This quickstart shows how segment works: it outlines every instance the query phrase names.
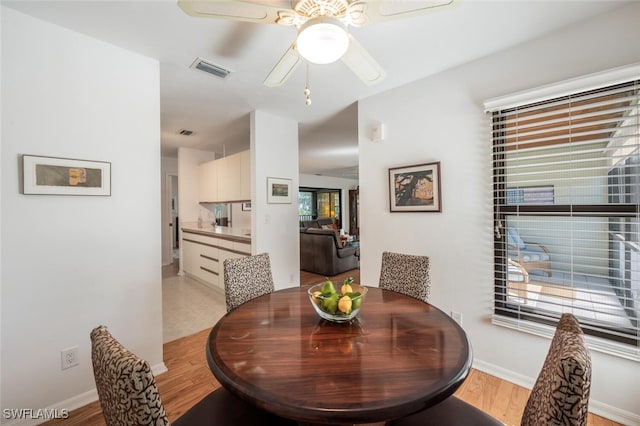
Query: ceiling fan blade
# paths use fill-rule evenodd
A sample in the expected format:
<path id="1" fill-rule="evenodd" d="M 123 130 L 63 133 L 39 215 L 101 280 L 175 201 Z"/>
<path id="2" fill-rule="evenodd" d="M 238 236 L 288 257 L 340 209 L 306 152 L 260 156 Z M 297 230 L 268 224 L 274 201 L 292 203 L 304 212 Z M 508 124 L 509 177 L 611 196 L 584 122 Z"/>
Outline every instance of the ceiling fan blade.
<path id="1" fill-rule="evenodd" d="M 367 85 L 375 85 L 384 79 L 386 75 L 385 71 L 382 68 L 375 60 L 353 36 L 349 35 L 350 41 L 348 50 L 341 59 L 354 73 L 358 77 Z"/>
<path id="2" fill-rule="evenodd" d="M 301 57 L 300 56 L 295 48 L 295 41 L 281 58 L 271 71 L 264 81 L 264 85 L 270 87 L 282 86 L 290 76 L 301 61 Z"/>
<path id="3" fill-rule="evenodd" d="M 199 17 L 216 18 L 249 22 L 267 23 L 274 24 L 278 18 L 280 13 L 284 13 L 291 12 L 291 9 L 268 5 L 263 2 L 258 3 L 236 0 L 179 0 L 178 5 L 185 13 L 191 16 Z"/>
<path id="4" fill-rule="evenodd" d="M 427 13 L 436 8 L 452 4 L 454 0 L 396 0 L 394 1 L 377 1 L 367 2 L 366 14 L 369 23 L 373 23 L 382 22 L 395 19 L 404 18 Z"/>

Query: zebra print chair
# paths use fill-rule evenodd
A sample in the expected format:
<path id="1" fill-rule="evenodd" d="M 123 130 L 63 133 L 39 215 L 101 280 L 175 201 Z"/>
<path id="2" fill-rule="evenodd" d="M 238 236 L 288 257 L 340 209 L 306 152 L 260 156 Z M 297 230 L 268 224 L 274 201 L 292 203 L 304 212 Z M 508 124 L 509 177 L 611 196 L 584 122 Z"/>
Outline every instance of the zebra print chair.
<path id="1" fill-rule="evenodd" d="M 379 288 L 396 291 L 423 301 L 428 302 L 430 291 L 430 270 L 429 257 L 388 252 L 383 252 L 381 270 L 379 282 Z"/>
<path id="2" fill-rule="evenodd" d="M 228 312 L 246 302 L 262 295 L 270 293 L 274 291 L 274 284 L 272 274 L 269 253 L 263 253 L 246 257 L 225 259 L 223 263 L 226 307 Z"/>
<path id="3" fill-rule="evenodd" d="M 554 426 L 559 425 L 586 426 L 591 379 L 591 359 L 583 338 L 583 333 L 577 320 L 573 315 L 566 313 L 560 318 L 546 358 L 525 407 L 520 426 Z M 484 426 L 495 426 L 504 424 L 457 397 L 451 396 L 441 403 L 413 415 L 388 423 L 391 426 L 461 426 L 465 425 Z"/>
<path id="4" fill-rule="evenodd" d="M 157 385 L 148 362 L 138 357 L 115 340 L 105 326 L 98 326 L 90 332 L 92 347 L 92 361 L 95 381 L 104 418 L 107 426 L 164 426 L 170 424 L 160 397 Z M 217 388 L 171 424 L 175 426 L 206 425 L 227 426 L 280 424 L 294 426 L 295 422 L 280 418 L 257 408 L 234 396 L 223 388 Z"/>

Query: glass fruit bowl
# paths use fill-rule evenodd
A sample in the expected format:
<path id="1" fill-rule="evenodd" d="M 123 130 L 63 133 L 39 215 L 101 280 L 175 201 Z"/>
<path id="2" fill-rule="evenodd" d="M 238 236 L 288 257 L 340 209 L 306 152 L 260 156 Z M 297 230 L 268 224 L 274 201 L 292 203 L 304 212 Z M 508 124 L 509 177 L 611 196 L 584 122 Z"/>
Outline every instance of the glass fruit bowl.
<path id="1" fill-rule="evenodd" d="M 324 319 L 333 322 L 341 323 L 350 321 L 357 316 L 361 308 L 368 289 L 366 287 L 356 284 L 351 284 L 348 278 L 341 288 L 336 289 L 332 282 L 328 280 L 322 283 L 311 286 L 308 290 L 309 299 L 313 307 L 319 316 Z"/>

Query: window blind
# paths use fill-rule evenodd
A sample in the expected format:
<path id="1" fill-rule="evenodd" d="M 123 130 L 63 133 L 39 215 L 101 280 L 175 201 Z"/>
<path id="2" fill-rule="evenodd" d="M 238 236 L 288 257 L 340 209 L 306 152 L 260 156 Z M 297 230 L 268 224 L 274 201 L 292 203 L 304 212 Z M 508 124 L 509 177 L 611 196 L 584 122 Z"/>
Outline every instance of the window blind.
<path id="1" fill-rule="evenodd" d="M 586 333 L 630 346 L 637 351 L 640 346 L 640 196 L 640 79 L 636 78 L 614 84 L 503 108 L 495 107 L 490 110 L 492 119 L 495 287 L 495 314 L 524 322 L 554 324 L 563 312 L 571 312 L 578 318 Z"/>

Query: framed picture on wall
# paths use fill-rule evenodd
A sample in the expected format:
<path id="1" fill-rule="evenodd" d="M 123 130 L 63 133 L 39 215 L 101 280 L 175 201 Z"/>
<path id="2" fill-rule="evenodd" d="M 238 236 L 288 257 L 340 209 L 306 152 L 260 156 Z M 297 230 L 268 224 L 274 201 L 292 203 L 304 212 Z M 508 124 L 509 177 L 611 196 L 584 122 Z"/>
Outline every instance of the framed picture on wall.
<path id="1" fill-rule="evenodd" d="M 28 155 L 22 155 L 23 175 L 23 195 L 88 195 L 111 196 L 111 163 L 106 162 Z"/>
<path id="2" fill-rule="evenodd" d="M 441 192 L 440 169 L 440 162 L 435 162 L 408 166 L 389 168 L 389 186 L 390 208 L 390 212 L 441 212 Z"/>
<path id="3" fill-rule="evenodd" d="M 267 202 L 271 204 L 276 203 L 280 203 L 291 204 L 291 179 L 268 177 L 267 180 Z"/>
<path id="4" fill-rule="evenodd" d="M 242 202 L 241 205 L 241 210 L 244 211 L 251 211 L 251 202 Z"/>

